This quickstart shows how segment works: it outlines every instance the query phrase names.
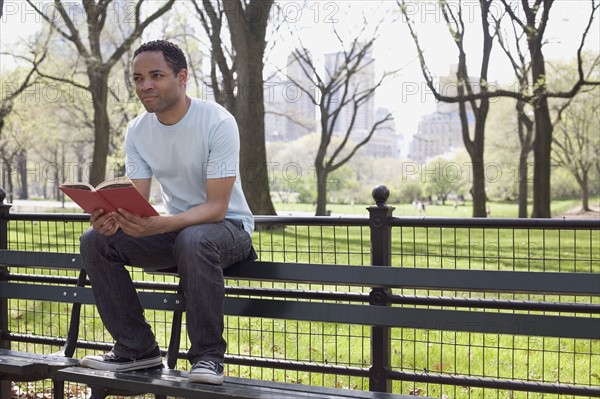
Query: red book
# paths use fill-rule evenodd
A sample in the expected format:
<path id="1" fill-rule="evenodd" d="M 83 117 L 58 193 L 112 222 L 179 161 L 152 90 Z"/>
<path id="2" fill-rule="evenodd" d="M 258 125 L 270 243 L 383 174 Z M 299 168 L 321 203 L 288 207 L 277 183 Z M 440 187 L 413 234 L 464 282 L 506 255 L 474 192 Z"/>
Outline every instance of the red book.
<path id="1" fill-rule="evenodd" d="M 107 212 L 113 212 L 120 208 L 139 216 L 158 216 L 158 213 L 136 188 L 129 178 L 118 178 L 103 182 L 94 188 L 90 184 L 82 182 L 66 182 L 58 187 L 63 192 L 82 208 L 85 212 L 90 213 L 98 209 L 102 209 Z"/>

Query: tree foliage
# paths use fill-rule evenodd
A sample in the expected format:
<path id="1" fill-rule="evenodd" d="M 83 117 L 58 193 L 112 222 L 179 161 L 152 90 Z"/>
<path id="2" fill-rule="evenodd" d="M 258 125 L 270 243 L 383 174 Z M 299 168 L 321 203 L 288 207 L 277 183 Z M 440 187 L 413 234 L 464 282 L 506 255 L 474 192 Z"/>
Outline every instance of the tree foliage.
<path id="1" fill-rule="evenodd" d="M 552 108 L 557 108 L 557 122 L 554 127 L 556 131 L 553 137 L 553 144 L 552 159 L 555 165 L 565 169 L 573 176 L 581 191 L 582 211 L 586 212 L 591 210 L 589 202 L 591 178 L 599 162 L 598 151 L 600 147 L 600 86 L 591 89 L 582 91 L 578 96 L 563 104 L 557 104 Z M 562 74 L 567 74 L 572 70 L 572 66 L 563 64 L 556 66 L 558 77 Z M 596 62 L 600 61 L 596 55 Z"/>
<path id="2" fill-rule="evenodd" d="M 521 29 L 527 39 L 532 87 L 531 97 L 528 102 L 534 105 L 535 137 L 533 144 L 534 159 L 533 204 L 532 217 L 550 217 L 551 185 L 551 151 L 553 139 L 553 128 L 548 101 L 550 97 L 563 98 L 573 98 L 585 85 L 598 85 L 600 82 L 588 80 L 584 69 L 582 53 L 584 44 L 598 8 L 595 0 L 591 0 L 591 10 L 589 18 L 582 35 L 580 45 L 576 52 L 578 61 L 577 74 L 577 79 L 570 88 L 562 92 L 552 92 L 548 90 L 547 79 L 546 62 L 543 49 L 545 35 L 554 1 L 550 0 L 545 1 L 537 0 L 531 4 L 527 1 L 521 1 L 523 16 L 516 12 L 509 1 L 501 0 L 509 17 L 513 23 Z"/>
<path id="3" fill-rule="evenodd" d="M 43 62 L 47 55 L 47 48 L 48 40 L 40 35 L 37 45 L 31 45 L 28 50 L 30 56 L 8 54 L 4 52 L 0 53 L 3 57 L 15 57 L 26 62 L 30 66 L 19 69 L 11 73 L 2 74 L 2 96 L 0 100 L 0 160 L 4 167 L 0 168 L 2 172 L 2 185 L 7 189 L 9 201 L 14 199 L 13 175 L 18 175 L 26 163 L 27 154 L 26 135 L 16 129 L 4 129 L 7 119 L 15 110 L 15 102 L 28 88 L 35 84 L 36 71 L 39 65 Z M 21 187 L 19 199 L 28 199 L 27 180 L 23 178 L 21 172 Z M 3 5 L 0 4 L 0 11 Z"/>
<path id="4" fill-rule="evenodd" d="M 600 81 L 588 79 L 583 60 L 583 48 L 599 7 L 595 0 L 590 1 L 590 12 L 587 22 L 583 28 L 579 46 L 576 51 L 577 72 L 571 79 L 569 87 L 564 90 L 553 90 L 548 87 L 548 77 L 546 71 L 546 62 L 543 50 L 551 9 L 556 1 L 550 0 L 523 1 L 517 4 L 506 0 L 499 0 L 505 14 L 522 33 L 517 31 L 515 37 L 526 39 L 528 54 L 522 65 L 529 65 L 527 72 L 530 76 L 531 85 L 526 91 L 521 87 L 517 90 L 512 90 L 488 87 L 488 82 L 484 67 L 490 61 L 486 46 L 491 46 L 490 36 L 499 30 L 501 17 L 493 16 L 490 0 L 479 0 L 481 18 L 484 48 L 480 80 L 481 84 L 479 93 L 468 91 L 468 84 L 465 91 L 456 96 L 444 96 L 436 92 L 431 73 L 426 67 L 423 50 L 418 44 L 418 38 L 415 31 L 411 29 L 413 39 L 417 45 L 417 51 L 423 67 L 423 75 L 438 101 L 463 103 L 469 101 L 472 107 L 475 101 L 480 102 L 480 110 L 486 111 L 482 106 L 492 98 L 499 97 L 509 97 L 532 106 L 534 116 L 535 136 L 533 144 L 534 161 L 533 192 L 533 204 L 532 217 L 546 218 L 551 216 L 550 211 L 551 192 L 550 188 L 551 164 L 551 149 L 553 138 L 553 128 L 548 101 L 553 98 L 566 99 L 575 97 L 583 87 L 600 85 Z M 460 49 L 464 31 L 464 23 L 460 16 L 460 6 L 457 13 L 453 12 L 454 8 L 446 1 L 439 1 L 450 29 L 450 33 L 459 47 L 459 71 L 456 76 L 460 87 L 464 85 L 466 74 L 460 72 L 465 55 Z M 473 198 L 482 194 L 484 175 L 480 173 L 474 177 L 473 185 L 479 187 Z M 397 2 L 401 10 L 408 19 L 406 1 Z M 482 213 L 479 205 L 473 215 Z M 482 146 L 475 146 L 477 151 L 481 150 Z M 481 160 L 473 160 L 474 166 Z M 482 124 L 476 131 L 484 129 Z M 484 155 L 475 153 L 478 158 Z M 470 146 L 465 142 L 468 152 Z M 489 21 L 494 21 L 492 26 Z"/>
<path id="5" fill-rule="evenodd" d="M 36 1 L 28 0 L 26 1 L 41 17 L 66 43 L 70 44 L 84 65 L 86 81 L 58 75 L 54 72 L 40 71 L 40 75 L 53 80 L 69 84 L 89 92 L 93 108 L 94 146 L 89 180 L 92 185 L 96 185 L 105 179 L 110 136 L 110 123 L 108 109 L 108 100 L 110 93 L 108 81 L 110 72 L 149 25 L 167 12 L 174 5 L 174 0 L 168 0 L 147 17 L 143 16 L 143 6 L 148 5 L 148 1 L 140 0 L 135 4 L 131 15 L 125 15 L 113 14 L 115 8 L 111 6 L 112 1 L 81 0 L 78 9 L 83 10 L 84 22 L 77 19 L 78 13 L 72 11 L 74 6 L 60 0 L 55 1 L 54 6 L 58 15 L 48 15 Z M 124 38 L 113 43 L 107 43 L 107 30 L 126 22 L 132 22 L 130 31 L 124 31 Z M 116 21 L 111 19 L 113 15 L 118 16 Z M 132 21 L 120 20 L 121 16 Z M 117 24 L 110 24 L 111 20 Z"/>

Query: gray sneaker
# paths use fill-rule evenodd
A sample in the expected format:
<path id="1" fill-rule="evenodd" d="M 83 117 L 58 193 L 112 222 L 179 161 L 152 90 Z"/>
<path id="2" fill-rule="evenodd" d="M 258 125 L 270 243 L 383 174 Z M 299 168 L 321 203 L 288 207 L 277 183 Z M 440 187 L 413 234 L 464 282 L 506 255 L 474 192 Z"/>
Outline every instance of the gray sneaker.
<path id="1" fill-rule="evenodd" d="M 102 355 L 86 356 L 81 360 L 81 366 L 99 370 L 118 372 L 132 371 L 137 370 L 160 367 L 164 366 L 163 365 L 160 350 L 157 346 L 152 352 L 137 359 L 131 359 L 119 356 L 112 351 Z"/>
<path id="2" fill-rule="evenodd" d="M 224 376 L 223 372 L 224 368 L 223 363 L 211 361 L 198 361 L 193 365 L 191 370 L 188 375 L 188 381 L 196 383 L 204 383 L 208 384 L 219 385 L 223 384 Z"/>

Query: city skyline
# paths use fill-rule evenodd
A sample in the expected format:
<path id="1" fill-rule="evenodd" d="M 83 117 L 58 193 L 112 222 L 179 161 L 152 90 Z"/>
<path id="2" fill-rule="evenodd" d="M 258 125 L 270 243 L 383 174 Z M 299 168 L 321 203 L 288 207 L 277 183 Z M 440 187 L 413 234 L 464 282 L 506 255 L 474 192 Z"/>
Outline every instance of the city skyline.
<path id="1" fill-rule="evenodd" d="M 306 59 L 302 60 L 293 53 L 288 55 L 286 68 L 269 77 L 265 83 L 265 137 L 267 141 L 291 141 L 311 133 L 318 133 L 318 107 L 313 101 L 318 96 L 314 82 L 315 76 L 310 76 L 310 71 L 324 69 L 323 79 L 331 79 L 343 65 L 344 52 L 329 53 L 324 56 L 323 65 L 318 65 L 312 59 L 310 53 L 306 54 Z M 375 107 L 374 97 L 370 97 L 359 106 L 354 117 L 352 103 L 342 107 L 332 131 L 334 135 L 344 136 L 350 130 L 350 139 L 357 142 L 365 138 L 376 121 L 383 120 L 391 112 L 385 107 Z M 362 151 L 377 157 L 400 157 L 403 135 L 397 134 L 395 121 L 393 117 L 380 126 Z M 375 59 L 368 53 L 362 61 L 363 68 L 349 80 L 348 91 L 351 93 L 375 86 Z M 331 96 L 333 109 L 343 101 L 335 93 Z"/>

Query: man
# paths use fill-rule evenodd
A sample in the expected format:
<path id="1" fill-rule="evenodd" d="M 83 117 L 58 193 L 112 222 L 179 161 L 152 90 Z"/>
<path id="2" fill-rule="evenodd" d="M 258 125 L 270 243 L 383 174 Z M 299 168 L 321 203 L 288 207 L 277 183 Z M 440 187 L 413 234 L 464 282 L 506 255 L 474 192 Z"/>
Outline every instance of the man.
<path id="1" fill-rule="evenodd" d="M 94 211 L 91 216 L 92 227 L 81 236 L 81 252 L 92 286 L 98 310 L 105 326 L 115 340 L 114 348 L 107 354 L 83 357 L 82 366 L 111 371 L 128 371 L 160 366 L 162 362 L 160 351 L 150 326 L 146 321 L 137 294 L 125 265 L 154 269 L 176 266 L 187 302 L 186 317 L 188 334 L 191 344 L 187 355 L 192 367 L 188 377 L 191 382 L 222 384 L 225 348 L 223 315 L 224 293 L 223 269 L 238 261 L 257 258 L 251 244 L 253 218 L 243 194 L 239 178 L 239 133 L 234 117 L 217 104 L 190 98 L 186 95 L 187 65 L 184 54 L 175 44 L 162 40 L 145 43 L 134 52 L 133 75 L 137 95 L 147 111 L 129 123 L 125 140 L 127 174 L 141 193 L 149 199 L 152 176 L 160 183 L 163 200 L 169 215 L 140 217 L 121 209 L 115 212 Z"/>

